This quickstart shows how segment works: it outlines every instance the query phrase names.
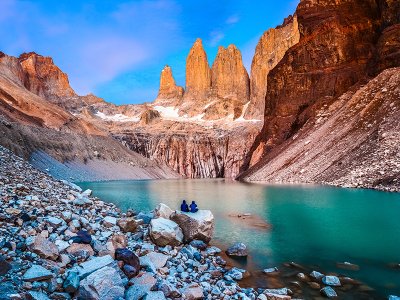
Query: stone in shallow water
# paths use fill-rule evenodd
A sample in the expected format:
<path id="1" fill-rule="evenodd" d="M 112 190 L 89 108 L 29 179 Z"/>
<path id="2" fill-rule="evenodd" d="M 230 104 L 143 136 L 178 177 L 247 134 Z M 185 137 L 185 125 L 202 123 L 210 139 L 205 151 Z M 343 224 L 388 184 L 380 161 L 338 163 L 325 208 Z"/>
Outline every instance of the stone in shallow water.
<path id="1" fill-rule="evenodd" d="M 325 276 L 325 275 L 317 271 L 313 271 L 310 273 L 310 277 L 315 278 L 313 279 L 319 280 Z"/>
<path id="2" fill-rule="evenodd" d="M 344 262 L 342 263 L 338 263 L 336 264 L 338 268 L 344 269 L 346 270 L 359 271 L 360 267 L 358 265 L 350 263 L 351 262 Z"/>
<path id="3" fill-rule="evenodd" d="M 245 244 L 241 243 L 235 243 L 235 244 L 228 248 L 226 252 L 227 255 L 235 257 L 246 257 L 248 256 L 248 252 L 247 247 Z"/>
<path id="4" fill-rule="evenodd" d="M 81 281 L 79 289 L 79 299 L 112 300 L 124 297 L 124 291 L 125 291 L 121 277 L 115 269 L 110 267 L 104 267 L 94 272 Z"/>
<path id="5" fill-rule="evenodd" d="M 27 270 L 23 276 L 23 280 L 26 281 L 31 281 L 29 282 L 46 280 L 53 278 L 53 274 L 48 270 L 41 266 L 37 265 L 32 265 L 32 267 Z"/>
<path id="6" fill-rule="evenodd" d="M 272 268 L 268 268 L 263 270 L 263 273 L 267 274 L 271 274 L 276 273 L 278 272 L 278 268 L 274 267 Z"/>
<path id="7" fill-rule="evenodd" d="M 320 290 L 321 294 L 329 298 L 333 298 L 337 297 L 337 294 L 334 289 L 329 286 L 325 287 Z"/>
<path id="8" fill-rule="evenodd" d="M 322 282 L 326 285 L 333 286 L 341 286 L 341 283 L 338 277 L 336 276 L 325 276 L 322 278 Z"/>
<path id="9" fill-rule="evenodd" d="M 267 294 L 284 295 L 288 295 L 293 293 L 287 288 L 282 288 L 280 289 L 265 289 L 263 292 L 263 294 Z"/>

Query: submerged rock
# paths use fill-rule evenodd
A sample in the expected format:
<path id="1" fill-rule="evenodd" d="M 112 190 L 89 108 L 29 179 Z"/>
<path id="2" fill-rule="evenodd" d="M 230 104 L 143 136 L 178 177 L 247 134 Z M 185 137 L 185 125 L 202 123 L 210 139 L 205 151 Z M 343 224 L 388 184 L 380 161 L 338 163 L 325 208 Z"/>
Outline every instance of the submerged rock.
<path id="1" fill-rule="evenodd" d="M 214 232 L 214 217 L 210 210 L 200 210 L 195 213 L 187 213 L 179 211 L 175 211 L 170 218 L 179 225 L 183 232 L 184 238 L 184 242 L 190 242 L 196 239 L 201 240 L 207 243 L 212 239 Z"/>
<path id="2" fill-rule="evenodd" d="M 226 250 L 226 254 L 229 256 L 236 257 L 246 257 L 248 256 L 248 252 L 247 247 L 245 244 L 241 243 L 236 243 L 230 247 Z"/>
<path id="3" fill-rule="evenodd" d="M 322 282 L 326 285 L 333 286 L 341 286 L 341 284 L 340 279 L 336 276 L 325 276 L 322 278 Z"/>
<path id="4" fill-rule="evenodd" d="M 337 297 L 337 294 L 334 289 L 329 286 L 325 287 L 320 290 L 321 294 L 329 298 L 333 298 Z"/>
<path id="5" fill-rule="evenodd" d="M 163 247 L 167 245 L 176 246 L 181 244 L 183 240 L 183 234 L 181 229 L 178 224 L 170 220 L 166 219 L 162 217 L 151 220 L 149 229 L 149 233 L 151 238 L 156 245 Z"/>

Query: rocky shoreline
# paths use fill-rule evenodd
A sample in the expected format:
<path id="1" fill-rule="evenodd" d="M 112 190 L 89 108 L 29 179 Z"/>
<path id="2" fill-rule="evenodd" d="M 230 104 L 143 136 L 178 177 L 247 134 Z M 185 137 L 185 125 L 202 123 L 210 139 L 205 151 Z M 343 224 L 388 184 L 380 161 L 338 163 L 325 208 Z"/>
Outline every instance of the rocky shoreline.
<path id="1" fill-rule="evenodd" d="M 210 211 L 201 211 L 194 216 L 172 211 L 162 203 L 151 213 L 121 212 L 116 206 L 91 197 L 91 190 L 83 191 L 75 185 L 64 181 L 59 181 L 36 169 L 4 148 L 0 147 L 0 202 L 0 299 L 33 299 L 37 300 L 56 299 L 249 299 L 281 299 L 308 298 L 303 293 L 302 282 L 311 287 L 317 296 L 335 297 L 350 287 L 361 285 L 351 278 L 313 272 L 308 275 L 296 264 L 291 264 L 296 280 L 289 288 L 259 289 L 240 287 L 238 282 L 249 275 L 245 270 L 228 266 L 217 247 L 208 245 L 214 231 L 214 220 Z M 226 251 L 231 256 L 247 256 L 246 246 L 238 243 Z M 275 267 L 264 270 L 266 276 L 275 276 L 279 272 Z"/>

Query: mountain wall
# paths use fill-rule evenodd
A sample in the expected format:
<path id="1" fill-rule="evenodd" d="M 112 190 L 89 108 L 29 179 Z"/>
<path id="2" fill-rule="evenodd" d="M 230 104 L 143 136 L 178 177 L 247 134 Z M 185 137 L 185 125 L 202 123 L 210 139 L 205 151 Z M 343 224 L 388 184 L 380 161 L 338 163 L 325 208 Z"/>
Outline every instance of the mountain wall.
<path id="1" fill-rule="evenodd" d="M 280 61 L 284 56 L 287 50 L 299 42 L 300 34 L 298 26 L 297 15 L 287 17 L 282 25 L 268 30 L 264 33 L 257 44 L 251 67 L 250 102 L 244 116 L 247 119 L 261 119 L 264 117 L 265 99 L 267 87 L 267 77 L 269 73 Z"/>
<path id="2" fill-rule="evenodd" d="M 239 173 L 239 171 L 247 152 L 259 130 L 256 126 L 243 126 L 230 130 L 184 130 L 167 130 L 163 132 L 160 130 L 142 130 L 126 131 L 119 134 L 115 134 L 115 137 L 132 150 L 159 163 L 165 163 L 172 169 L 178 173 L 188 178 L 235 178 Z"/>
<path id="3" fill-rule="evenodd" d="M 371 82 L 371 86 L 368 92 L 361 87 L 382 71 L 388 68 L 400 66 L 399 51 L 397 1 L 349 0 L 337 1 L 301 0 L 296 12 L 300 34 L 300 41 L 290 48 L 280 62 L 268 73 L 264 117 L 264 127 L 253 146 L 242 170 L 246 170 L 240 177 L 250 180 L 265 181 L 272 181 L 272 174 L 279 174 L 277 181 L 333 182 L 334 174 L 327 171 L 330 167 L 330 154 L 338 165 L 337 172 L 342 168 L 343 181 L 353 185 L 345 173 L 357 172 L 357 164 L 374 161 L 372 156 L 379 156 L 373 151 L 379 151 L 380 144 L 375 141 L 368 128 L 381 125 L 384 130 L 391 131 L 399 125 L 393 120 L 386 125 L 384 115 L 391 116 L 391 112 L 382 108 L 383 100 L 377 100 L 379 88 L 385 93 L 390 87 L 379 87 L 378 81 L 390 80 L 393 84 L 397 79 L 398 69 L 394 69 Z M 329 144 L 323 144 L 328 138 L 322 135 L 316 136 L 309 126 L 314 121 L 326 117 L 322 111 L 329 107 L 329 114 L 336 114 L 338 109 L 344 117 L 358 119 L 356 112 L 365 106 L 365 110 L 376 109 L 378 115 L 372 115 L 369 120 L 371 127 L 359 127 L 360 123 L 342 119 L 343 124 L 336 122 L 330 123 L 329 131 L 326 127 L 324 133 L 329 136 Z M 365 168 L 365 177 L 370 178 L 369 183 L 359 181 L 360 186 L 374 186 L 373 179 L 380 178 L 371 169 Z M 382 165 L 382 173 L 388 173 L 398 177 L 395 167 Z M 343 133 L 348 141 L 353 141 L 354 145 L 346 144 L 346 147 L 338 148 L 343 140 Z M 396 98 L 388 98 L 384 105 L 391 107 L 396 104 Z M 319 175 L 300 176 L 318 168 Z M 302 166 L 296 162 L 304 162 L 303 155 L 313 159 Z M 389 144 L 387 151 L 393 151 L 397 145 Z M 342 153 L 344 153 L 354 160 L 352 165 Z M 338 151 L 339 157 L 324 146 L 328 146 L 334 151 Z M 297 144 L 296 148 L 291 147 L 294 139 Z M 345 105 L 344 101 L 351 101 L 351 105 Z M 298 142 L 299 134 L 304 138 Z M 363 151 L 365 145 L 369 151 Z"/>

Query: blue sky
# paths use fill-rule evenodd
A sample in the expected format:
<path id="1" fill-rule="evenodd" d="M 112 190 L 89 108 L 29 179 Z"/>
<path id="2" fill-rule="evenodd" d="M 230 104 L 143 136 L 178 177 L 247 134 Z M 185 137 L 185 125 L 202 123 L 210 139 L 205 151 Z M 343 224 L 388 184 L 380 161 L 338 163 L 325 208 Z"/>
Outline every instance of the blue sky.
<path id="1" fill-rule="evenodd" d="M 23 52 L 33 51 L 46 56 L 51 56 L 59 67 L 69 75 L 71 86 L 80 94 L 94 93 L 108 101 L 118 104 L 151 102 L 157 95 L 160 72 L 166 63 L 171 66 L 177 83 L 184 86 L 185 78 L 185 60 L 191 46 L 198 37 L 202 38 L 211 66 L 219 45 L 226 46 L 233 43 L 241 50 L 246 67 L 250 69 L 251 60 L 258 40 L 264 31 L 281 24 L 284 18 L 295 11 L 299 0 L 283 0 L 279 1 L 265 0 L 256 1 L 214 0 L 154 0 L 121 1 L 109 0 L 82 0 L 0 0 L 0 51 L 16 56 Z"/>

